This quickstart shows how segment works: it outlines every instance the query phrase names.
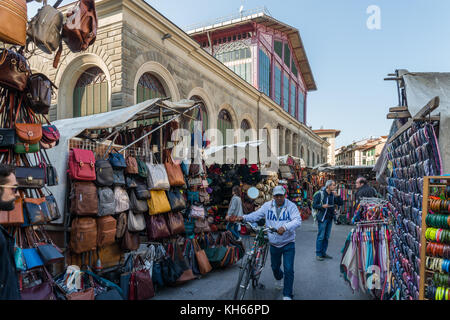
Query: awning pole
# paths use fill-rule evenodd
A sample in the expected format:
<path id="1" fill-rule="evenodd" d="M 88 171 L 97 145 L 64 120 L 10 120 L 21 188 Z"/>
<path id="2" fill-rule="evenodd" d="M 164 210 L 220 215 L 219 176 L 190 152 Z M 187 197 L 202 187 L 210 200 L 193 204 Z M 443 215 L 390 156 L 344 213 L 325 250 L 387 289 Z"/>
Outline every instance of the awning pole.
<path id="1" fill-rule="evenodd" d="M 156 128 L 147 133 L 143 136 L 136 140 L 130 144 L 122 148 L 119 152 L 120 153 L 148 136 L 157 130 L 158 130 L 167 124 L 180 117 L 186 113 L 190 111 L 195 108 L 199 107 L 202 104 L 196 104 L 181 114 L 178 115 L 162 124 Z"/>

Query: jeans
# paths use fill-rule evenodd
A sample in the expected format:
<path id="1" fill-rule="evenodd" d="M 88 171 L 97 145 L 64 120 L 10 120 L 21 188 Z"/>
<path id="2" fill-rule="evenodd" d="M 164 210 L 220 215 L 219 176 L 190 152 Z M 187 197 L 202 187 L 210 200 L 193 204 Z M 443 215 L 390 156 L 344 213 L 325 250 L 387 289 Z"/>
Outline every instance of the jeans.
<path id="1" fill-rule="evenodd" d="M 295 248 L 295 244 L 296 243 L 292 242 L 280 248 L 275 247 L 271 245 L 270 248 L 271 261 L 271 265 L 275 279 L 278 280 L 284 279 L 283 296 L 293 298 L 294 267 Z M 282 257 L 284 265 L 283 271 L 280 270 Z"/>
<path id="2" fill-rule="evenodd" d="M 228 223 L 226 229 L 231 232 L 236 239 L 238 239 L 240 238 L 239 225 L 236 223 Z"/>
<path id="3" fill-rule="evenodd" d="M 333 220 L 331 219 L 326 219 L 322 222 L 318 221 L 318 232 L 316 244 L 316 255 L 322 257 L 324 257 L 326 253 L 328 246 L 328 242 L 331 231 Z"/>

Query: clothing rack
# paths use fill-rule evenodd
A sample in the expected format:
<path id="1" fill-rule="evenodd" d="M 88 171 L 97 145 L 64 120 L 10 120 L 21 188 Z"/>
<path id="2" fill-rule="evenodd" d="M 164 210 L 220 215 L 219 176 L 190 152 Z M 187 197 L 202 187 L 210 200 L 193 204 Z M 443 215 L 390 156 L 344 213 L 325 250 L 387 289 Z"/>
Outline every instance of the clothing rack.
<path id="1" fill-rule="evenodd" d="M 368 221 L 358 222 L 357 221 L 356 226 L 375 225 L 387 225 L 388 223 L 388 221 L 386 220 L 374 220 L 372 221 Z"/>

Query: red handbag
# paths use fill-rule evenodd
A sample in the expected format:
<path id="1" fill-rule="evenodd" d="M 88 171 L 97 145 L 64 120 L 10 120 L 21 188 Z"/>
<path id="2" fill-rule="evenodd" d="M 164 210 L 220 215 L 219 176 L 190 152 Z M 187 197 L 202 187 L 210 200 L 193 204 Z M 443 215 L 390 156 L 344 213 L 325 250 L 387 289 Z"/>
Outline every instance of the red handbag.
<path id="1" fill-rule="evenodd" d="M 71 149 L 69 155 L 69 175 L 72 180 L 91 181 L 96 181 L 95 161 L 95 157 L 92 151 L 88 150 L 76 149 Z"/>

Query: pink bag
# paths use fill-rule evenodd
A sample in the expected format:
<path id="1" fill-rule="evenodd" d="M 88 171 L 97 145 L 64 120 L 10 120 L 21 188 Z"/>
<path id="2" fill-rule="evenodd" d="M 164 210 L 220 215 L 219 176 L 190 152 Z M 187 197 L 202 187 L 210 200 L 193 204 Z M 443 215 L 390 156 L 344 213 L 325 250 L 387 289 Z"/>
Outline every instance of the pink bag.
<path id="1" fill-rule="evenodd" d="M 191 208 L 191 212 L 190 213 L 191 217 L 195 218 L 199 218 L 204 219 L 205 217 L 205 211 L 203 207 L 201 207 L 193 205 Z"/>
<path id="2" fill-rule="evenodd" d="M 95 157 L 92 151 L 88 150 L 76 149 L 71 149 L 69 155 L 69 175 L 72 180 L 89 181 L 96 181 L 95 161 Z"/>

